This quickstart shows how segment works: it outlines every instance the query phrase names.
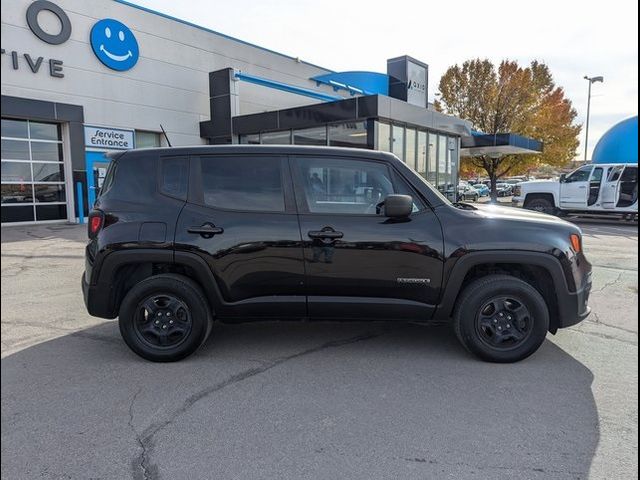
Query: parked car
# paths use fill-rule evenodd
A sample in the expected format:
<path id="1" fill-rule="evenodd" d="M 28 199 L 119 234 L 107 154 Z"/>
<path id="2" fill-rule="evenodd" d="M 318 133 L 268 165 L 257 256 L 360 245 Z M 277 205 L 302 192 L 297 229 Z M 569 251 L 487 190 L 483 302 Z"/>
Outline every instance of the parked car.
<path id="1" fill-rule="evenodd" d="M 490 190 L 488 186 L 484 184 L 480 183 L 472 185 L 473 188 L 477 190 L 480 196 L 481 197 L 485 197 L 490 195 Z"/>
<path id="2" fill-rule="evenodd" d="M 468 185 L 458 185 L 458 198 L 461 200 L 471 200 L 476 202 L 480 199 L 480 193 L 475 188 L 467 184 Z"/>
<path id="3" fill-rule="evenodd" d="M 482 359 L 495 362 L 514 362 L 529 356 L 542 344 L 547 333 L 578 323 L 589 314 L 588 299 L 591 286 L 591 266 L 584 254 L 580 228 L 555 217 L 503 207 L 451 203 L 422 178 L 391 153 L 326 147 L 263 146 L 232 145 L 131 150 L 108 155 L 111 160 L 100 194 L 88 218 L 88 238 L 82 288 L 88 313 L 103 318 L 118 318 L 123 341 L 137 354 L 152 361 L 175 361 L 191 355 L 209 337 L 214 320 L 221 322 L 268 320 L 389 320 L 451 324 L 462 345 Z"/>
<path id="4" fill-rule="evenodd" d="M 550 214 L 592 214 L 621 215 L 625 218 L 636 217 L 638 213 L 638 164 L 593 164 L 583 166 L 567 175 L 562 175 L 559 181 L 535 181 L 519 183 L 516 187 L 514 197 L 512 201 L 514 205 Z"/>
<path id="5" fill-rule="evenodd" d="M 505 197 L 513 195 L 513 190 L 514 186 L 510 184 L 506 183 L 497 183 L 496 185 L 497 193 L 498 197 Z"/>

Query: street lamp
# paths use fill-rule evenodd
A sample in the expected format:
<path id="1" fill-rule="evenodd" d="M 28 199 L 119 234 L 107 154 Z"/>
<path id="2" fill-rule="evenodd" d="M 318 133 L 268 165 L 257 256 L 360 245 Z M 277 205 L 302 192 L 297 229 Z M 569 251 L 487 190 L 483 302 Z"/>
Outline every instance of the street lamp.
<path id="1" fill-rule="evenodd" d="M 584 79 L 589 81 L 588 94 L 588 101 L 586 123 L 585 142 L 585 146 L 584 161 L 587 162 L 588 143 L 589 125 L 590 111 L 591 89 L 592 84 L 598 82 L 603 82 L 604 78 L 601 76 L 589 77 L 585 75 Z"/>

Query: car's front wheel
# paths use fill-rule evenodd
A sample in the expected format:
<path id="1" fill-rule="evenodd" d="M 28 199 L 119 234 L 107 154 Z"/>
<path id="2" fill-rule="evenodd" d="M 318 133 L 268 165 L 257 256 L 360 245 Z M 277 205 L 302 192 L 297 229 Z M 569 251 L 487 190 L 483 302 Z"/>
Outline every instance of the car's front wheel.
<path id="1" fill-rule="evenodd" d="M 187 277 L 173 274 L 161 274 L 143 280 L 131 288 L 123 300 L 119 311 L 119 328 L 124 341 L 135 353 L 148 360 L 160 362 L 167 362 L 180 360 L 191 354 L 204 343 L 211 330 L 212 320 L 207 300 L 198 285 Z"/>
<path id="2" fill-rule="evenodd" d="M 519 278 L 508 275 L 490 275 L 474 281 L 467 286 L 459 297 L 454 313 L 453 324 L 457 337 L 469 351 L 484 360 L 492 362 L 507 363 L 519 361 L 533 354 L 540 346 L 544 340 L 549 327 L 549 312 L 544 298 L 533 286 Z"/>

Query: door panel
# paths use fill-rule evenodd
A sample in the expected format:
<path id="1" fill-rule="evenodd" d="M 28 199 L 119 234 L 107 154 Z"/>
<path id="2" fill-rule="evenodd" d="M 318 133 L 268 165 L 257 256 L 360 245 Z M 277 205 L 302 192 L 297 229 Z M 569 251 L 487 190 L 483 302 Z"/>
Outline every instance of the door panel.
<path id="1" fill-rule="evenodd" d="M 232 157 L 207 156 L 191 159 L 191 177 L 189 201 L 181 213 L 176 231 L 176 249 L 197 253 L 209 266 L 217 283 L 211 287 L 217 289 L 221 301 L 215 313 L 219 316 L 240 319 L 244 317 L 297 318 L 306 316 L 306 304 L 301 239 L 297 216 L 291 195 L 291 186 L 285 159 L 278 157 Z"/>
<path id="2" fill-rule="evenodd" d="M 564 182 L 560 184 L 560 208 L 586 208 L 589 195 L 590 185 L 589 179 L 591 174 L 592 166 L 586 166 L 580 168 L 567 176 Z"/>
<path id="3" fill-rule="evenodd" d="M 620 179 L 625 166 L 619 165 L 611 168 L 610 167 L 606 182 L 603 184 L 602 197 L 602 206 L 606 209 L 615 209 L 617 202 L 618 203 Z"/>
<path id="4" fill-rule="evenodd" d="M 385 164 L 345 158 L 321 159 L 298 157 L 293 160 L 296 190 L 296 197 L 299 201 L 300 225 L 304 247 L 304 257 L 307 276 L 308 308 L 310 318 L 354 318 L 373 319 L 390 318 L 427 319 L 433 311 L 441 289 L 443 239 L 440 224 L 435 214 L 414 195 L 414 213 L 406 220 L 393 220 L 376 213 L 376 205 L 387 195 L 393 193 L 413 193 L 406 183 Z"/>
<path id="5" fill-rule="evenodd" d="M 593 169 L 589 183 L 589 194 L 587 204 L 588 208 L 595 208 L 599 209 L 601 205 L 598 201 L 600 197 L 604 169 L 601 167 L 597 167 Z"/>
<path id="6" fill-rule="evenodd" d="M 619 189 L 617 196 L 617 207 L 622 208 L 628 208 L 634 205 L 637 205 L 638 199 L 638 167 L 636 166 L 627 165 L 621 175 Z"/>

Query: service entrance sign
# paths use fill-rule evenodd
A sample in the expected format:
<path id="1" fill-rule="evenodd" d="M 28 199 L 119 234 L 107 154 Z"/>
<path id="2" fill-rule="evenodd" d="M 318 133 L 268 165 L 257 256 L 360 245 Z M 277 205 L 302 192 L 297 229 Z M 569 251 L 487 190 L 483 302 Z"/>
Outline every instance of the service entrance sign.
<path id="1" fill-rule="evenodd" d="M 91 126 L 85 125 L 84 129 L 85 143 L 86 147 L 103 149 L 108 150 L 125 150 L 134 148 L 134 130 L 129 130 L 105 127 Z"/>

